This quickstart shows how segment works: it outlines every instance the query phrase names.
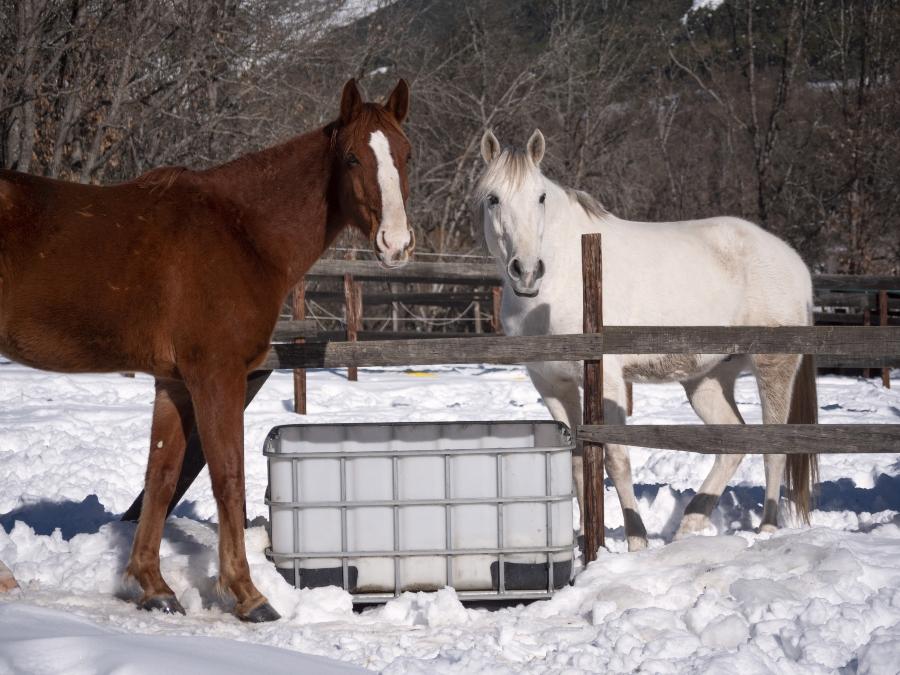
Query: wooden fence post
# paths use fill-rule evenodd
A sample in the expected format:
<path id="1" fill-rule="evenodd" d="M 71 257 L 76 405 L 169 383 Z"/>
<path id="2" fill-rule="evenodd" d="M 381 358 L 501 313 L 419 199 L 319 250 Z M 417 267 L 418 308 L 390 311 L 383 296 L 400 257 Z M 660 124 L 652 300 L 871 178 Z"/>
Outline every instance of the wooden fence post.
<path id="1" fill-rule="evenodd" d="M 888 326 L 888 295 L 886 290 L 880 290 L 878 294 L 879 316 L 879 326 Z M 890 380 L 890 369 L 886 367 L 882 367 L 882 382 L 884 387 L 890 389 L 891 385 Z"/>
<path id="2" fill-rule="evenodd" d="M 502 294 L 502 286 L 494 286 L 492 289 L 492 313 L 491 326 L 493 333 L 498 335 L 502 334 L 502 327 L 500 319 Z"/>
<path id="3" fill-rule="evenodd" d="M 626 385 L 627 407 L 626 414 L 629 417 L 633 415 L 633 386 L 632 382 L 627 382 Z"/>
<path id="4" fill-rule="evenodd" d="M 395 332 L 399 332 L 400 328 L 399 321 L 399 303 L 396 299 L 391 302 L 391 310 L 392 330 Z M 400 285 L 392 282 L 389 286 L 391 294 L 395 295 L 400 292 Z"/>
<path id="5" fill-rule="evenodd" d="M 585 533 L 585 564 L 595 560 L 599 548 L 605 545 L 604 506 L 604 451 L 602 443 L 583 442 L 584 502 L 583 525 Z M 602 331 L 602 270 L 601 237 L 599 233 L 582 234 L 583 304 L 583 333 L 598 333 Z M 584 360 L 583 405 L 583 425 L 603 425 L 603 364 L 601 359 Z"/>
<path id="6" fill-rule="evenodd" d="M 294 397 L 294 412 L 298 414 L 306 414 L 307 410 L 307 402 L 306 369 L 293 369 Z M 292 295 L 292 319 L 299 320 L 305 319 L 305 279 L 303 279 L 294 287 Z M 305 341 L 302 338 L 293 340 L 295 344 L 300 344 Z"/>
<path id="7" fill-rule="evenodd" d="M 867 299 L 866 304 L 863 315 L 863 326 L 871 326 L 871 313 L 869 303 L 869 298 L 867 294 Z M 871 376 L 871 372 L 869 368 L 863 368 L 863 377 L 867 379 Z"/>
<path id="8" fill-rule="evenodd" d="M 344 274 L 344 292 L 347 341 L 356 343 L 360 327 L 362 307 L 361 291 L 359 285 L 355 282 L 350 274 Z M 349 381 L 357 381 L 358 377 L 358 371 L 356 366 L 349 367 L 347 376 Z"/>

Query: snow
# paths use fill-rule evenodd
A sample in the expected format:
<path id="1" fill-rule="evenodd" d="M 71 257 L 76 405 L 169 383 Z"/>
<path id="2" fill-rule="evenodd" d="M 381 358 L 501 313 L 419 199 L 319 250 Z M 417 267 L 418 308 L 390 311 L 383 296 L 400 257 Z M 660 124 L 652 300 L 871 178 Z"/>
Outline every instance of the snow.
<path id="1" fill-rule="evenodd" d="M 702 9 L 714 11 L 723 4 L 724 0 L 693 0 L 691 8 L 687 11 L 690 13 L 698 11 Z"/>
<path id="2" fill-rule="evenodd" d="M 720 6 L 724 3 L 724 0 L 693 0 L 691 7 L 688 10 L 683 16 L 681 20 L 682 24 L 686 24 L 691 14 L 703 10 L 710 12 L 714 12 Z"/>
<path id="3" fill-rule="evenodd" d="M 216 590 L 217 548 L 215 505 L 205 471 L 167 525 L 161 551 L 162 572 L 187 610 L 187 617 L 138 612 L 131 601 L 136 591 L 121 580 L 135 526 L 117 520 L 141 488 L 147 453 L 153 386 L 147 376 L 67 376 L 40 372 L 0 361 L 0 557 L 12 570 L 22 588 L 0 596 L 0 673 L 74 672 L 79 673 L 137 672 L 246 672 L 264 662 L 266 672 L 341 673 L 360 667 L 391 673 L 691 672 L 894 673 L 900 668 L 900 464 L 895 454 L 821 456 L 822 492 L 809 529 L 793 523 L 773 535 L 755 533 L 763 498 L 763 466 L 759 456 L 745 458 L 713 517 L 714 535 L 671 542 L 680 514 L 713 461 L 709 456 L 638 448 L 631 453 L 640 510 L 649 531 L 650 549 L 626 554 L 622 515 L 611 487 L 606 494 L 608 550 L 550 600 L 495 610 L 461 605 L 453 590 L 405 595 L 382 606 L 354 613 L 350 596 L 337 588 L 293 590 L 264 557 L 266 464 L 260 450 L 272 425 L 299 422 L 544 419 L 547 413 L 522 368 L 482 366 L 360 370 L 360 382 L 347 382 L 344 371 L 310 372 L 308 417 L 291 413 L 292 380 L 289 372 L 274 373 L 246 415 L 248 515 L 255 522 L 245 535 L 252 577 L 284 619 L 255 627 L 238 622 Z M 819 401 L 823 423 L 893 423 L 900 417 L 900 380 L 888 391 L 872 380 L 829 376 L 819 378 Z M 678 385 L 636 385 L 634 423 L 698 423 Z M 759 422 L 760 408 L 752 378 L 738 380 L 737 404 L 748 421 Z"/>
<path id="4" fill-rule="evenodd" d="M 127 672 L 136 675 L 142 674 L 155 675 L 168 668 L 175 672 L 198 674 L 241 675 L 259 670 L 260 663 L 265 663 L 265 673 L 290 673 L 294 675 L 352 675 L 366 670 L 328 659 L 299 654 L 289 650 L 257 645 L 248 645 L 221 638 L 185 636 L 170 636 L 162 637 L 128 633 L 108 627 L 101 627 L 88 620 L 59 611 L 22 604 L 7 604 L 0 606 L 0 624 L 5 628 L 0 635 L 0 668 L 5 672 L 21 672 L 33 675 L 67 673 Z"/>

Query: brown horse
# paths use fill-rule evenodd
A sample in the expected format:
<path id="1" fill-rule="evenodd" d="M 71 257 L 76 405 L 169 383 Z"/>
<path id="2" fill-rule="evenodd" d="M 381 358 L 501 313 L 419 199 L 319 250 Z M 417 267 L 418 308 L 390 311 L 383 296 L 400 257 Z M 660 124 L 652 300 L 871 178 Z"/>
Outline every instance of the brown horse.
<path id="1" fill-rule="evenodd" d="M 280 145 L 203 172 L 171 167 L 153 170 L 132 182 L 106 187 L 80 185 L 0 170 L 0 353 L 32 367 L 63 372 L 140 371 L 154 375 L 156 391 L 144 501 L 126 573 L 141 585 L 140 608 L 185 612 L 160 573 L 159 552 L 165 516 L 181 468 L 187 434 L 196 421 L 209 469 L 219 516 L 219 585 L 234 596 L 238 618 L 256 622 L 280 617 L 251 581 L 244 545 L 243 409 L 247 374 L 264 360 L 281 305 L 286 295 L 348 223 L 368 234 L 380 259 L 387 267 L 405 263 L 415 242 L 404 212 L 408 191 L 406 167 L 411 147 L 400 127 L 408 111 L 409 89 L 402 79 L 384 105 L 363 102 L 354 79 L 343 88 L 339 120 Z"/>

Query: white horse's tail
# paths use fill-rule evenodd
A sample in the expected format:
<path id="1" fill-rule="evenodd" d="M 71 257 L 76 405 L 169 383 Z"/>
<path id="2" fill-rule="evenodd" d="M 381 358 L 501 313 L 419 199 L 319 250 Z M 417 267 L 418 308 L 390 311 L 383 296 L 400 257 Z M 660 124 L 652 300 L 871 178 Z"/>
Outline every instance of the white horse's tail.
<path id="1" fill-rule="evenodd" d="M 809 523 L 813 488 L 818 478 L 818 467 L 817 454 L 788 454 L 785 476 L 787 489 L 795 508 L 805 523 Z M 818 410 L 816 390 L 816 370 L 814 356 L 804 355 L 799 369 L 795 378 L 788 420 L 788 424 L 818 424 Z"/>

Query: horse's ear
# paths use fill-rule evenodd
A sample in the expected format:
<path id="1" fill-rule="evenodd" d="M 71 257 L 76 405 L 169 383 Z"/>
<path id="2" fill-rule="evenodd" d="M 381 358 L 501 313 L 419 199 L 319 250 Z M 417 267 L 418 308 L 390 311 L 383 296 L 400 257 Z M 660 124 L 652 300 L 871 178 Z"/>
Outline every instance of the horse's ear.
<path id="1" fill-rule="evenodd" d="M 542 133 L 539 129 L 535 129 L 527 144 L 527 152 L 533 163 L 537 166 L 541 161 L 545 152 L 545 139 Z"/>
<path id="2" fill-rule="evenodd" d="M 481 153 L 483 158 L 486 163 L 489 163 L 498 157 L 501 151 L 501 148 L 498 140 L 489 128 L 484 133 L 481 140 Z"/>
<path id="3" fill-rule="evenodd" d="M 409 86 L 405 79 L 401 78 L 389 97 L 384 107 L 388 111 L 394 116 L 398 123 L 402 124 L 406 117 L 409 109 Z"/>
<path id="4" fill-rule="evenodd" d="M 361 109 L 363 104 L 361 95 L 355 78 L 351 78 L 344 86 L 342 94 L 340 110 L 340 120 L 342 125 L 347 125 L 354 119 Z"/>

